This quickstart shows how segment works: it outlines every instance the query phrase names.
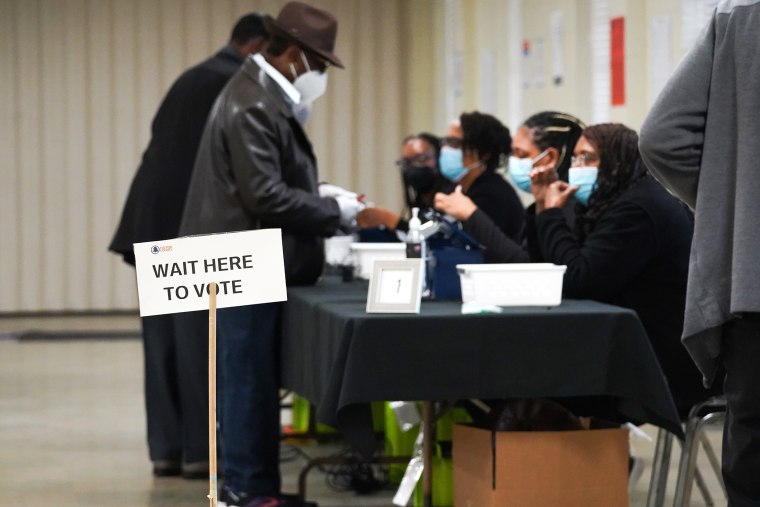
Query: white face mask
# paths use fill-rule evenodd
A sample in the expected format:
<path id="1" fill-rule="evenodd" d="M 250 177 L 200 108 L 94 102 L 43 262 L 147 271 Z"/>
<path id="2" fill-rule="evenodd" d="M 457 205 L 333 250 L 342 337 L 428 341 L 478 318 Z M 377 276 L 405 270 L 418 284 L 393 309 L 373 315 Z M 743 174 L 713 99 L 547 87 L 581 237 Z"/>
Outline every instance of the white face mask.
<path id="1" fill-rule="evenodd" d="M 291 71 L 294 76 L 293 86 L 300 92 L 301 96 L 300 103 L 311 103 L 325 93 L 327 85 L 327 73 L 311 70 L 302 50 L 301 57 L 307 70 L 307 72 L 299 76 L 295 74 L 295 68 L 291 63 Z"/>

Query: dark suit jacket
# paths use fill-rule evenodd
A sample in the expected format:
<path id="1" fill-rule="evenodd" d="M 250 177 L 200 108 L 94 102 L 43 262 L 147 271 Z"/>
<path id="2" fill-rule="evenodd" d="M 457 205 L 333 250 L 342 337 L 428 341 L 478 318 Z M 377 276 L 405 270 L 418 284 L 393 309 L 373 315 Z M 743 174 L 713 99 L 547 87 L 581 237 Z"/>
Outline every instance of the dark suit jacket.
<path id="1" fill-rule="evenodd" d="M 225 47 L 212 57 L 183 73 L 175 82 L 167 93 L 152 123 L 151 139 L 132 183 L 117 231 L 108 250 L 121 254 L 126 262 L 134 265 L 133 243 L 169 239 L 178 236 L 179 226 L 197 150 L 206 120 L 216 98 L 243 61 L 243 57 L 230 47 Z"/>

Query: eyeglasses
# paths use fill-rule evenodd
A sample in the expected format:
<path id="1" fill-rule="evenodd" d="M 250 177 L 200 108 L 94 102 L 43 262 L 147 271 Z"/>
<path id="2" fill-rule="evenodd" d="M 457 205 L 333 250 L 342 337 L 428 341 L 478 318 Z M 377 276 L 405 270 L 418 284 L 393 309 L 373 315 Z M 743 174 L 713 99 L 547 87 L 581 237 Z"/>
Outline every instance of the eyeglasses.
<path id="1" fill-rule="evenodd" d="M 441 144 L 445 146 L 449 146 L 453 148 L 461 148 L 463 142 L 462 138 L 456 137 L 447 136 L 441 138 Z"/>
<path id="2" fill-rule="evenodd" d="M 571 158 L 571 166 L 576 167 L 597 164 L 599 163 L 600 159 L 598 155 L 594 153 L 582 153 L 578 155 Z"/>
<path id="3" fill-rule="evenodd" d="M 420 154 L 412 157 L 402 158 L 395 161 L 395 164 L 399 167 L 403 168 L 417 166 L 423 166 L 434 160 L 434 154 Z"/>

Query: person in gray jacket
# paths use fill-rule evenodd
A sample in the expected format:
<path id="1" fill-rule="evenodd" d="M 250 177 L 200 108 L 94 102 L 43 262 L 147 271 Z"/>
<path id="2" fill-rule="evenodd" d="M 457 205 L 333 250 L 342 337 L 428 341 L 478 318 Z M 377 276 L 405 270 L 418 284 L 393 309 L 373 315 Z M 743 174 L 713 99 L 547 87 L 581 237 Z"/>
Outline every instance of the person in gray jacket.
<path id="1" fill-rule="evenodd" d="M 330 13 L 299 2 L 290 2 L 283 7 L 276 20 L 268 16 L 263 21 L 271 37 L 265 52 L 250 56 L 218 97 L 201 140 L 180 229 L 182 235 L 212 233 L 281 227 L 287 285 L 315 283 L 324 265 L 323 237 L 332 236 L 341 224 L 350 224 L 361 206 L 355 195 L 332 185 L 319 189 L 316 161 L 311 145 L 293 110 L 300 102 L 310 103 L 325 91 L 328 65 L 343 67 L 341 60 L 333 53 L 338 22 Z M 217 319 L 220 439 L 224 478 L 219 505 L 272 507 L 285 504 L 280 493 L 279 452 L 279 326 L 282 302 L 220 309 Z"/>
<path id="2" fill-rule="evenodd" d="M 728 408 L 723 443 L 723 475 L 731 506 L 760 506 L 760 369 L 754 365 L 760 357 L 760 264 L 758 254 L 760 247 L 760 184 L 760 56 L 758 52 L 760 17 L 760 0 L 724 0 L 719 3 L 710 22 L 697 42 L 678 67 L 648 114 L 641 131 L 640 149 L 648 168 L 655 177 L 695 211 L 696 222 L 690 260 L 683 342 L 704 375 L 705 385 L 714 382 L 722 364 L 725 369 L 724 387 Z"/>

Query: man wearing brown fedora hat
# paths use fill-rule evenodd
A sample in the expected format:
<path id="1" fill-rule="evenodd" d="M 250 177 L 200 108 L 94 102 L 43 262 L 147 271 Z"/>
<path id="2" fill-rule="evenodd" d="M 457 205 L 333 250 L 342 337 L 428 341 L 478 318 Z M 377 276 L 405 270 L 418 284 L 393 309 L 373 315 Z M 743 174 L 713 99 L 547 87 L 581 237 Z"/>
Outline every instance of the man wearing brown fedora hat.
<path id="1" fill-rule="evenodd" d="M 340 59 L 333 53 L 338 23 L 329 12 L 298 2 L 286 3 L 276 19 L 266 16 L 263 23 L 272 37 L 266 51 L 249 57 L 218 98 L 207 123 L 197 157 L 180 231 L 182 235 L 212 233 L 274 227 L 281 228 L 287 285 L 312 284 L 320 276 L 324 262 L 323 237 L 332 236 L 341 225 L 350 225 L 361 206 L 355 194 L 333 186 L 319 188 L 315 158 L 305 132 L 293 114 L 295 106 L 314 100 L 325 91 L 328 66 L 344 67 Z M 217 319 L 220 439 L 224 478 L 219 504 L 229 507 L 269 507 L 301 504 L 281 500 L 279 464 L 279 419 L 278 332 L 282 303 L 220 309 Z"/>

